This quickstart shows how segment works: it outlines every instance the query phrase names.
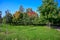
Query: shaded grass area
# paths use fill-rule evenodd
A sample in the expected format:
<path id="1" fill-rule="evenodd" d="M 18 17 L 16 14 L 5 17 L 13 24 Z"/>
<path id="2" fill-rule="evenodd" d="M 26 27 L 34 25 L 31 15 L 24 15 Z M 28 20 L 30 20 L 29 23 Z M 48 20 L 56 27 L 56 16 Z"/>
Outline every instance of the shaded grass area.
<path id="1" fill-rule="evenodd" d="M 16 26 L 6 25 L 2 25 L 0 28 L 0 40 L 60 40 L 60 32 L 54 29 L 46 27 L 47 26 Z"/>

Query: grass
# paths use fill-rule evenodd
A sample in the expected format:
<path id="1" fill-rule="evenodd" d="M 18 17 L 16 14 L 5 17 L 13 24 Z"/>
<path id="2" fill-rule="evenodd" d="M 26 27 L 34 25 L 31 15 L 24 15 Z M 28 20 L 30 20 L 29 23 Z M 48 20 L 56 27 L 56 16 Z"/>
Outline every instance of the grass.
<path id="1" fill-rule="evenodd" d="M 0 28 L 0 40 L 60 40 L 60 31 L 58 31 L 55 29 L 49 28 L 45 26 L 16 26 L 6 25 L 2 25 Z"/>

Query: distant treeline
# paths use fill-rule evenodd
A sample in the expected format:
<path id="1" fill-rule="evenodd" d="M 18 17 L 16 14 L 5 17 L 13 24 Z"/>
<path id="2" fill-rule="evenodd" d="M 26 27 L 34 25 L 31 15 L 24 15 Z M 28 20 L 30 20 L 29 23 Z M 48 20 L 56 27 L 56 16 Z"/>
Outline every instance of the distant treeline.
<path id="1" fill-rule="evenodd" d="M 6 24 L 20 25 L 60 25 L 60 7 L 58 7 L 58 2 L 57 2 L 53 0 L 42 0 L 42 2 L 43 2 L 41 6 L 39 6 L 37 10 L 40 14 L 40 16 L 38 16 L 38 14 L 31 9 L 33 8 L 27 8 L 25 12 L 24 9 L 22 5 L 20 7 L 18 11 L 17 11 L 12 15 L 13 14 L 8 11 L 10 10 L 7 10 L 5 11 L 6 15 L 2 18 L 1 17 L 2 12 L 0 10 L 0 24 L 1 22 Z M 1 20 L 2 20 L 3 21 L 1 21 Z"/>

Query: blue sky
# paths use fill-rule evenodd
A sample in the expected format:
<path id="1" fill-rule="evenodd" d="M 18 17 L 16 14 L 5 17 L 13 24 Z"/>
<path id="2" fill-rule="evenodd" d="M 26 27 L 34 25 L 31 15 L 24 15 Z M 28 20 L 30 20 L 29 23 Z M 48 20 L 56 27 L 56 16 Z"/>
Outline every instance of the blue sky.
<path id="1" fill-rule="evenodd" d="M 40 0 L 0 0 L 0 11 L 2 11 L 2 16 L 6 15 L 5 14 L 5 10 L 9 9 L 12 14 L 14 14 L 14 12 L 19 10 L 20 5 L 24 5 L 22 6 L 26 9 L 27 8 L 31 8 L 35 11 L 38 9 L 36 8 L 42 4 L 42 1 Z M 60 0 L 58 0 L 58 6 L 60 6 Z"/>

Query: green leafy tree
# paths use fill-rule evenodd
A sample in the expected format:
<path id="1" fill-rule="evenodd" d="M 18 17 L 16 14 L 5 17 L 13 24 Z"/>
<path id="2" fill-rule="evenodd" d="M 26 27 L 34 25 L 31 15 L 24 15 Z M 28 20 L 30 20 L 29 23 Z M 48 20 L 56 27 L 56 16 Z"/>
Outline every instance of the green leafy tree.
<path id="1" fill-rule="evenodd" d="M 57 20 L 55 21 L 57 23 L 57 25 L 60 25 L 60 7 L 58 8 L 58 16 L 57 16 Z M 56 21 L 57 21 L 57 22 Z"/>
<path id="2" fill-rule="evenodd" d="M 54 24 L 55 21 L 53 20 L 56 20 L 58 15 L 57 10 L 57 2 L 54 1 L 56 0 L 42 0 L 43 3 L 42 6 L 39 7 L 38 10 L 40 13 L 40 19 L 41 17 L 40 22 L 41 22 L 45 24 L 50 24 L 48 23 L 53 24 Z"/>
<path id="3" fill-rule="evenodd" d="M 6 13 L 5 17 L 6 19 L 6 23 L 7 23 L 11 24 L 12 22 L 12 14 L 8 11 L 10 10 L 6 10 L 5 13 Z"/>
<path id="4" fill-rule="evenodd" d="M 2 23 L 2 11 L 0 11 L 0 23 Z"/>

